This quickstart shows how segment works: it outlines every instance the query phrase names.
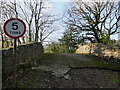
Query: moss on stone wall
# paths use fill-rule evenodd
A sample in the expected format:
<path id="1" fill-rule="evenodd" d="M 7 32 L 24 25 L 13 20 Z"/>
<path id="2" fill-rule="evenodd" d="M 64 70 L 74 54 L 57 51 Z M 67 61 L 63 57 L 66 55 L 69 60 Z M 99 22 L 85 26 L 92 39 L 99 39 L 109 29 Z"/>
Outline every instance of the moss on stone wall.
<path id="1" fill-rule="evenodd" d="M 16 56 L 17 66 L 17 70 L 20 66 L 24 67 L 24 65 L 28 65 L 30 66 L 35 64 L 38 58 L 40 58 L 42 53 L 43 53 L 43 47 L 41 43 L 30 43 L 32 44 L 22 45 L 17 47 Z M 12 80 L 12 75 L 13 75 L 12 73 L 14 69 L 12 68 L 14 68 L 13 65 L 14 67 L 13 62 L 13 48 L 8 49 L 2 50 L 2 66 L 3 80 L 2 79 L 3 83 L 3 88 L 5 84 L 7 81 L 7 83 Z M 11 82 L 10 86 L 12 84 Z"/>

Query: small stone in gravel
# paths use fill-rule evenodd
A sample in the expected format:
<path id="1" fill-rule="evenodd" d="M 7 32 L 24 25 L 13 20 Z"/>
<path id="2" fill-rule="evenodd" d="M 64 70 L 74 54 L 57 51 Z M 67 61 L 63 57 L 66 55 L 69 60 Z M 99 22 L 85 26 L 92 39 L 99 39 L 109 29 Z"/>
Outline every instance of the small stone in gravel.
<path id="1" fill-rule="evenodd" d="M 64 75 L 64 78 L 68 80 L 69 78 L 70 80 L 70 76 L 68 75 Z"/>

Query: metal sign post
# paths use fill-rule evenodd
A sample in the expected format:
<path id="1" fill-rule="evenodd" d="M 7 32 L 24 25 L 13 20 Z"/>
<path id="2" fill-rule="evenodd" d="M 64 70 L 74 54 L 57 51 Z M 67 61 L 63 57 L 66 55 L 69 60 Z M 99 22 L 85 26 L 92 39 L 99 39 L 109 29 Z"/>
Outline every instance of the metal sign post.
<path id="1" fill-rule="evenodd" d="M 13 88 L 16 88 L 17 85 L 16 80 L 17 74 L 17 70 L 16 72 L 17 67 L 16 54 L 17 45 L 16 41 L 17 43 L 17 38 L 21 37 L 25 34 L 26 30 L 26 26 L 24 22 L 21 20 L 17 18 L 12 18 L 8 20 L 7 20 L 4 25 L 4 31 L 7 36 L 14 39 L 14 43 L 13 56 L 13 70 L 14 68 L 13 73 Z"/>
<path id="2" fill-rule="evenodd" d="M 16 80 L 16 76 L 17 75 L 16 71 L 17 73 L 16 66 L 17 68 L 16 63 L 17 65 L 16 60 L 16 54 L 17 44 L 16 43 L 17 39 L 14 39 L 14 43 L 13 56 L 13 67 L 14 65 L 13 70 L 14 68 L 13 73 L 13 88 L 16 88 L 17 85 Z"/>

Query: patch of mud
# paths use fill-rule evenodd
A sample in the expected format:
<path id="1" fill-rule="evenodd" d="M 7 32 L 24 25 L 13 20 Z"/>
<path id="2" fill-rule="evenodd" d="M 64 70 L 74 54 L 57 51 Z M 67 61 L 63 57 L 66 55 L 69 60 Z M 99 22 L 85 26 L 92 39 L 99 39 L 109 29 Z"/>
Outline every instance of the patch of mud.
<path id="1" fill-rule="evenodd" d="M 48 75 L 47 73 L 47 78 L 48 80 L 47 85 L 48 83 L 49 87 L 54 88 L 116 88 L 120 87 L 120 83 L 114 81 L 113 77 L 115 78 L 116 76 L 116 79 L 120 79 L 119 78 L 118 72 L 114 72 L 109 70 L 105 70 L 91 69 L 70 69 L 70 70 L 67 74 L 62 77 L 59 77 L 59 78 L 55 76 L 51 75 Z"/>

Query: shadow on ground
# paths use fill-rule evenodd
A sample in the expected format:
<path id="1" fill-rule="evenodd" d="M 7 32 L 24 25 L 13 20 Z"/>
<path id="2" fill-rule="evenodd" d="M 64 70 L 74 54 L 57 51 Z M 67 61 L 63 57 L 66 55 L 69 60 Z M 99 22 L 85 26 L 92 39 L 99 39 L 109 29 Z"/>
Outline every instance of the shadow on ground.
<path id="1" fill-rule="evenodd" d="M 18 66 L 17 87 L 20 88 L 118 88 L 120 84 L 119 74 L 120 74 L 118 71 L 119 67 L 117 65 L 111 64 L 101 61 L 99 57 L 97 57 L 89 55 L 70 54 L 63 53 L 61 54 L 43 54 L 42 57 L 37 60 L 36 64 L 24 67 L 25 66 Z M 9 83 L 8 85 L 9 79 L 4 85 L 4 87 L 10 87 Z"/>

